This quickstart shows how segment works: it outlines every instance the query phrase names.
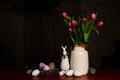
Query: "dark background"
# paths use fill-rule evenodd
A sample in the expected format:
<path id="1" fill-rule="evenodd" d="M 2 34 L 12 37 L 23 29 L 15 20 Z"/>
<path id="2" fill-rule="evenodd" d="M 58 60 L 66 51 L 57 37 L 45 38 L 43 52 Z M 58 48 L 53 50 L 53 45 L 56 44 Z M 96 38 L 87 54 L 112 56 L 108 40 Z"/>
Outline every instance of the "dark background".
<path id="1" fill-rule="evenodd" d="M 116 0 L 42 0 L 0 0 L 0 69 L 21 69 L 26 67 L 29 66 L 33 67 L 38 65 L 41 61 L 46 63 L 50 61 L 54 61 L 55 62 L 57 66 L 59 66 L 60 60 L 62 53 L 61 45 L 65 46 L 66 45 L 70 46 L 71 43 L 65 30 L 65 26 L 66 26 L 62 19 L 61 15 L 62 11 L 66 11 L 70 15 L 78 15 L 83 16 L 89 13 L 99 11 L 99 15 L 98 18 L 104 21 L 104 25 L 100 30 L 100 37 L 95 34 L 91 35 L 88 49 L 90 66 L 93 66 L 97 68 L 120 68 L 120 1 Z M 68 48 L 67 51 L 69 52 Z"/>

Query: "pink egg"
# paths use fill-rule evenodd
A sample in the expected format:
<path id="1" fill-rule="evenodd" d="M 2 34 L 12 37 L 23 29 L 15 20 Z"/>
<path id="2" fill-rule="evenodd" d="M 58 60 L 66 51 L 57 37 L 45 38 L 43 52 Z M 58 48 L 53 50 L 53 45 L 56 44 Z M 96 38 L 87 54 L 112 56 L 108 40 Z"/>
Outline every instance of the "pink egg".
<path id="1" fill-rule="evenodd" d="M 49 66 L 45 65 L 47 66 L 44 66 L 43 70 L 47 71 L 50 70 Z"/>
<path id="2" fill-rule="evenodd" d="M 47 65 L 43 63 L 40 63 L 39 66 L 41 68 L 45 68 L 43 67 Z"/>

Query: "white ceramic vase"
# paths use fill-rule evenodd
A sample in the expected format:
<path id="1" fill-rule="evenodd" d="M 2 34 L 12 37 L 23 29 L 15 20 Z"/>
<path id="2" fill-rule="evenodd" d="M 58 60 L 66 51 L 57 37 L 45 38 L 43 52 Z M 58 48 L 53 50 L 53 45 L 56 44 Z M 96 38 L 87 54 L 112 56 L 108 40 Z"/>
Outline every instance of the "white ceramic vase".
<path id="1" fill-rule="evenodd" d="M 70 66 L 73 71 L 80 71 L 82 75 L 86 75 L 88 72 L 89 65 L 89 61 L 88 57 L 89 59 L 88 55 L 88 51 L 86 50 L 82 47 L 74 47 L 74 48 L 71 53 L 70 60 Z"/>

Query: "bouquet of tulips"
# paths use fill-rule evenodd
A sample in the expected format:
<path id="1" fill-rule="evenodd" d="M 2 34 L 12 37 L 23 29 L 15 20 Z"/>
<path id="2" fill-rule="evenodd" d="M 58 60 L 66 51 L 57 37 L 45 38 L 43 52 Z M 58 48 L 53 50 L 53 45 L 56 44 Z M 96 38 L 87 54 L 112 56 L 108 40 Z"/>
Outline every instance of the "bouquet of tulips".
<path id="1" fill-rule="evenodd" d="M 92 13 L 86 17 L 82 17 L 78 16 L 79 17 L 71 16 L 73 17 L 68 16 L 67 12 L 63 12 L 62 14 L 64 22 L 67 24 L 67 30 L 70 38 L 74 44 L 83 44 L 81 43 L 86 44 L 87 44 L 89 40 L 89 37 L 92 32 L 93 31 L 95 31 L 98 35 L 99 33 L 98 28 L 102 26 L 103 26 L 103 21 L 100 21 L 96 22 L 97 14 L 98 13 Z"/>

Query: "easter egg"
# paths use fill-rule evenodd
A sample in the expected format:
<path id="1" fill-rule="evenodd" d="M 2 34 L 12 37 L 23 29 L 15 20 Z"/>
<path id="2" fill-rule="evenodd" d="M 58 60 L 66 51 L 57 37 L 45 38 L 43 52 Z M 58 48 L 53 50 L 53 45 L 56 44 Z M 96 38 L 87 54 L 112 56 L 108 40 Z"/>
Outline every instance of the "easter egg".
<path id="1" fill-rule="evenodd" d="M 61 71 L 60 70 L 59 75 L 64 75 L 65 73 L 65 71 Z"/>
<path id="2" fill-rule="evenodd" d="M 67 71 L 66 72 L 67 77 L 68 76 L 72 76 L 73 74 L 73 70 L 69 70 Z"/>
<path id="3" fill-rule="evenodd" d="M 32 75 L 33 76 L 38 76 L 40 72 L 38 69 L 34 69 L 36 70 L 33 70 Z"/>
<path id="4" fill-rule="evenodd" d="M 32 69 L 28 69 L 26 72 L 26 74 L 30 75 L 31 74 L 33 70 Z"/>

